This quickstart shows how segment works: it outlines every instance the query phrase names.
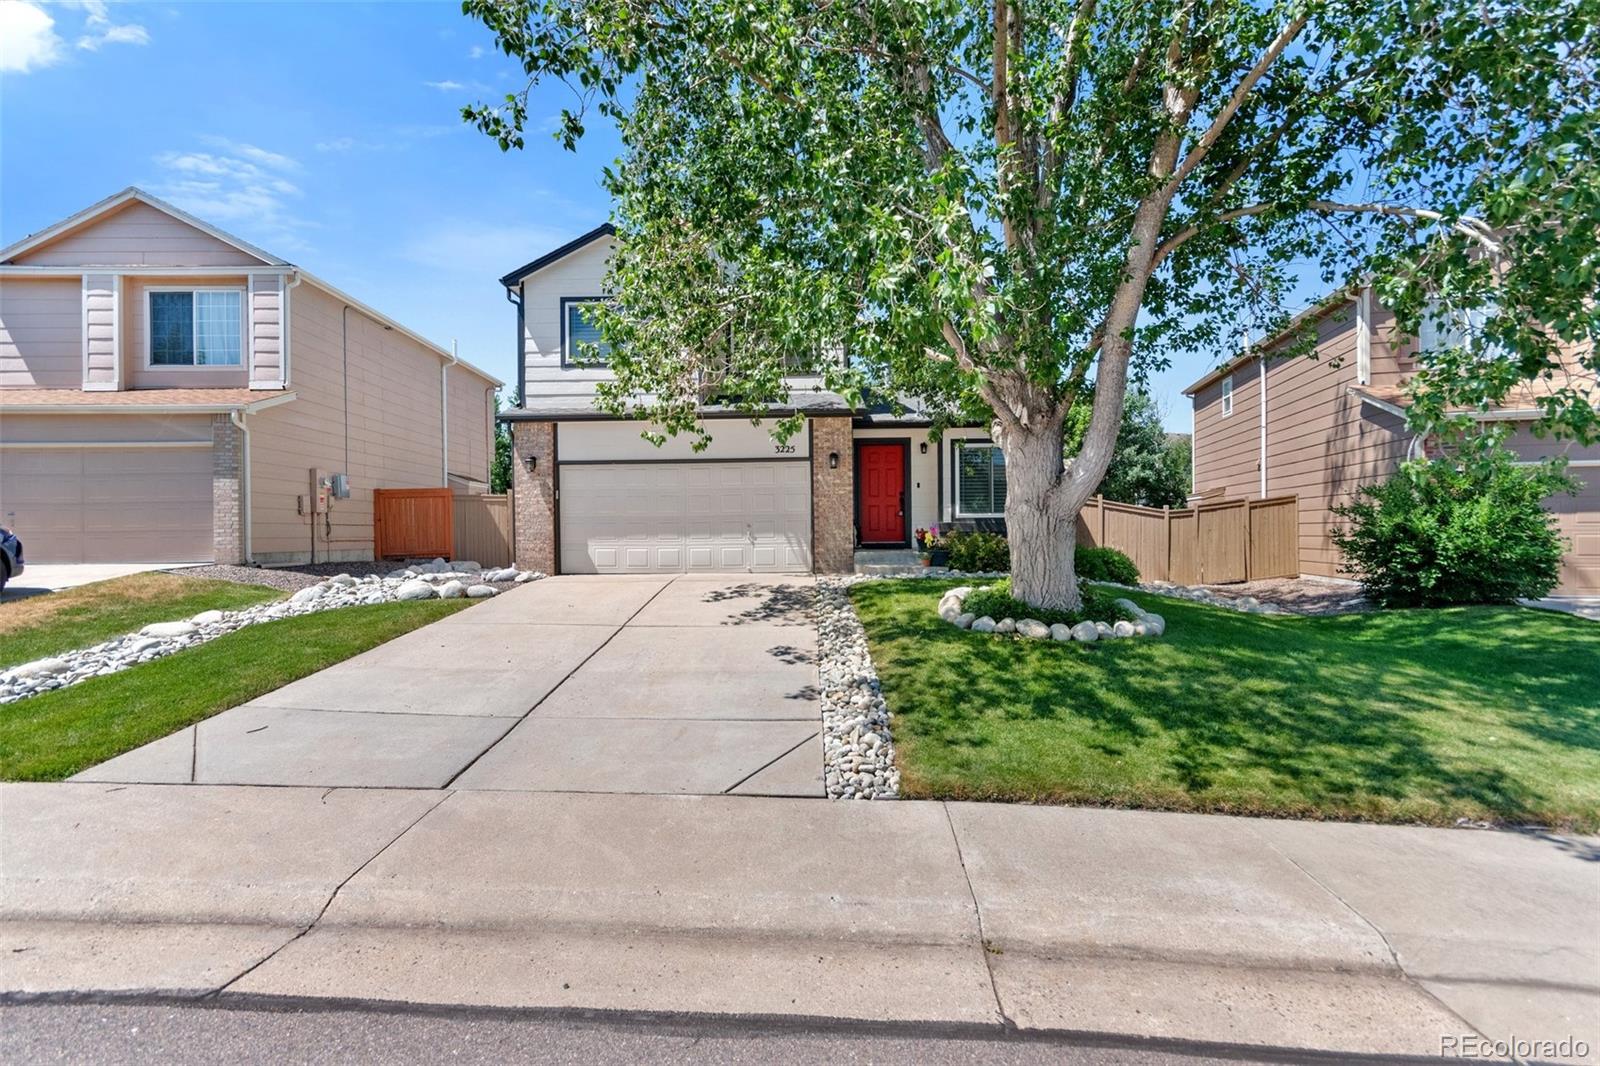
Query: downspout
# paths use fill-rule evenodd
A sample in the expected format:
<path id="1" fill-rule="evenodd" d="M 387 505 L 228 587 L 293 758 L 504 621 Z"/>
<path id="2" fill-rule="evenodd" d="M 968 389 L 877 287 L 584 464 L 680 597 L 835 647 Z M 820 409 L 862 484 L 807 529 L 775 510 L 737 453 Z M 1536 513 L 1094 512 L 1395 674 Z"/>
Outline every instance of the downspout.
<path id="1" fill-rule="evenodd" d="M 525 310 L 519 287 L 515 296 L 512 287 L 506 286 L 506 298 L 517 307 L 517 384 L 516 405 L 520 407 L 526 406 L 526 371 L 525 350 L 526 346 L 525 327 Z"/>
<path id="2" fill-rule="evenodd" d="M 441 443 L 442 449 L 441 468 L 442 486 L 449 488 L 448 425 L 448 370 L 459 362 L 456 341 L 453 340 L 449 362 L 441 363 Z"/>
<path id="3" fill-rule="evenodd" d="M 251 485 L 250 472 L 250 438 L 248 429 L 241 409 L 235 408 L 229 411 L 230 422 L 240 431 L 242 440 L 240 482 L 241 518 L 243 545 L 243 557 L 246 565 L 254 565 L 252 542 L 250 498 Z"/>

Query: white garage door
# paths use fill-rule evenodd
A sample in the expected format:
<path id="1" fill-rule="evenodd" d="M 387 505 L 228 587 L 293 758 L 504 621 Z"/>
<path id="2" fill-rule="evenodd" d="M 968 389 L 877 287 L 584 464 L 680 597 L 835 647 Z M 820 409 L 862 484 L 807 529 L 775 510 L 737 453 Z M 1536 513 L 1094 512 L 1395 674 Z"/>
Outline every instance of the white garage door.
<path id="1" fill-rule="evenodd" d="M 165 448 L 0 448 L 0 521 L 15 526 L 29 562 L 156 562 L 203 561 L 212 559 L 212 460 L 209 443 L 203 447 Z"/>
<path id="2" fill-rule="evenodd" d="M 810 465 L 804 461 L 756 462 L 709 462 L 560 465 L 560 564 L 563 573 L 808 572 L 811 568 Z"/>

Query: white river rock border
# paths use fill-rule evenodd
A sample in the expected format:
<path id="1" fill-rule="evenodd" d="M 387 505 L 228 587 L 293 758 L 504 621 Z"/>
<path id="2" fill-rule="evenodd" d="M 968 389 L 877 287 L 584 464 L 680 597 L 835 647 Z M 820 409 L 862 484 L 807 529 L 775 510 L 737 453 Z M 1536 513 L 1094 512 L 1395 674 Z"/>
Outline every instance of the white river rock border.
<path id="1" fill-rule="evenodd" d="M 889 712 L 869 650 L 863 628 L 848 597 L 848 586 L 866 578 L 864 574 L 817 578 L 815 616 L 818 634 L 818 667 L 823 725 L 824 782 L 827 796 L 832 799 L 895 799 L 899 793 L 900 773 L 895 764 Z"/>
<path id="2" fill-rule="evenodd" d="M 981 633 L 1004 635 L 1014 634 L 1020 638 L 1044 641 L 1093 643 L 1098 640 L 1137 637 L 1156 637 L 1164 634 L 1166 623 L 1162 616 L 1148 612 L 1131 600 L 1120 598 L 1114 601 L 1116 606 L 1135 616 L 1133 621 L 1123 619 L 1115 622 L 1083 621 L 1071 626 L 1062 623 L 1050 624 L 1031 618 L 996 620 L 988 616 L 978 617 L 964 610 L 964 600 L 977 589 L 973 586 L 959 586 L 946 591 L 942 596 L 936 609 L 941 618 L 959 628 Z"/>
<path id="3" fill-rule="evenodd" d="M 154 623 L 139 630 L 95 645 L 22 664 L 0 672 L 0 705 L 71 686 L 94 677 L 106 676 L 194 647 L 254 624 L 346 607 L 395 601 L 441 598 L 489 598 L 498 592 L 490 582 L 528 582 L 546 576 L 539 572 L 502 568 L 483 569 L 473 562 L 451 563 L 439 559 L 390 573 L 357 578 L 344 573 L 297 591 L 285 598 L 233 611 L 210 610 L 184 620 Z"/>

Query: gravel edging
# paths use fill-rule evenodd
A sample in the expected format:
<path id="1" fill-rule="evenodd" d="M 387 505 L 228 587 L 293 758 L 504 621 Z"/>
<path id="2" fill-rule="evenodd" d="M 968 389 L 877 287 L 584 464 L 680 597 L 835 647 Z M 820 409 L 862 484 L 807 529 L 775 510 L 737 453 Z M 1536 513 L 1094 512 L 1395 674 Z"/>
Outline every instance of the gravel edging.
<path id="1" fill-rule="evenodd" d="M 851 575 L 843 577 L 818 577 L 815 609 L 818 634 L 818 662 L 823 728 L 825 794 L 832 799 L 893 799 L 899 796 L 900 771 L 895 764 L 889 712 L 867 644 L 865 632 L 848 597 L 848 587 L 867 575 Z"/>

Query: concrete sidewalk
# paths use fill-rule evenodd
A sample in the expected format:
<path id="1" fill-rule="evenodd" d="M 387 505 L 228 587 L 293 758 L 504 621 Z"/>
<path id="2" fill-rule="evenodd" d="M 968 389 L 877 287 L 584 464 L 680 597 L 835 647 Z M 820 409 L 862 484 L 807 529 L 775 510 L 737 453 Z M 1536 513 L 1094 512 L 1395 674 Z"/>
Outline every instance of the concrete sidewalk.
<path id="1" fill-rule="evenodd" d="M 581 1008 L 838 1018 L 1092 1032 L 1356 1052 L 1439 1054 L 1442 1039 L 1478 1033 L 1493 1038 L 1600 1040 L 1600 848 L 1594 841 L 1529 834 L 1305 823 L 1157 813 L 950 803 L 849 804 L 767 798 L 184 785 L 21 784 L 0 787 L 0 983 L 12 995 L 138 992 L 229 1000 L 311 998 L 519 1008 Z"/>

